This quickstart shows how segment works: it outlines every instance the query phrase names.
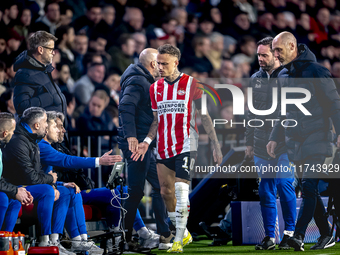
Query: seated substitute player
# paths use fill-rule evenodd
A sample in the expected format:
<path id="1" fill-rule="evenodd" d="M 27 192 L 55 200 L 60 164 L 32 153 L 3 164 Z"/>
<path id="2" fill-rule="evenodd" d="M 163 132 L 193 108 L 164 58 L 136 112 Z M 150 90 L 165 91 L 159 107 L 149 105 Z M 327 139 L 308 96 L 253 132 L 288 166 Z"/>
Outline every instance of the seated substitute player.
<path id="1" fill-rule="evenodd" d="M 162 78 L 150 86 L 150 96 L 154 113 L 154 120 L 151 126 L 148 134 L 144 141 L 138 145 L 138 151 L 133 155 L 132 159 L 137 160 L 142 156 L 142 160 L 152 140 L 157 136 L 157 171 L 161 188 L 161 193 L 167 208 L 169 217 L 171 221 L 176 228 L 176 234 L 173 245 L 168 251 L 170 253 L 183 253 L 183 246 L 192 241 L 192 237 L 187 231 L 186 226 L 189 213 L 187 207 L 189 200 L 188 196 L 189 194 L 190 172 L 193 169 L 197 152 L 198 140 L 198 132 L 195 119 L 196 115 L 196 110 L 200 110 L 202 90 L 198 89 L 203 87 L 197 80 L 190 76 L 179 72 L 177 67 L 181 56 L 179 49 L 171 45 L 167 44 L 158 48 L 157 61 Z M 219 165 L 222 161 L 222 154 L 210 116 L 207 114 L 201 116 L 202 124 L 210 138 L 214 149 L 214 159 Z"/>
<path id="2" fill-rule="evenodd" d="M 104 250 L 97 247 L 92 241 L 88 241 L 87 237 L 87 233 L 85 219 L 85 213 L 83 207 L 83 203 L 79 187 L 75 183 L 71 182 L 63 182 L 57 181 L 56 184 L 58 186 L 62 186 L 66 187 L 70 195 L 70 200 L 66 216 L 65 227 L 67 231 L 72 239 L 72 244 L 71 251 L 78 252 L 87 251 L 93 254 L 103 254 Z M 41 165 L 44 172 L 48 173 L 52 171 L 53 167 L 45 162 L 47 156 L 53 157 L 57 160 L 64 160 L 51 153 L 50 155 L 46 155 L 48 151 L 45 147 L 50 147 L 52 148 L 50 144 L 53 142 L 58 141 L 58 135 L 59 131 L 57 127 L 56 120 L 57 116 L 56 112 L 49 111 L 46 112 L 47 116 L 47 124 L 48 122 L 47 132 L 44 138 L 39 142 L 40 154 Z"/>

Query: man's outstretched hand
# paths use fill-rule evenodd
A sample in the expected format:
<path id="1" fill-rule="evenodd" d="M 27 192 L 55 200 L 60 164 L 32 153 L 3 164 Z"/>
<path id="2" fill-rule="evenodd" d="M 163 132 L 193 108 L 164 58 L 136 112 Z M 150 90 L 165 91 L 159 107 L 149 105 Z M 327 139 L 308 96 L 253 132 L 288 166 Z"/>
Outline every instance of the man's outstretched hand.
<path id="1" fill-rule="evenodd" d="M 132 160 L 137 161 L 141 156 L 141 161 L 143 161 L 145 155 L 149 147 L 149 144 L 145 142 L 143 142 L 138 144 L 137 151 L 133 153 L 132 154 L 131 156 Z"/>
<path id="2" fill-rule="evenodd" d="M 113 165 L 117 162 L 121 162 L 122 161 L 122 157 L 119 155 L 110 155 L 112 152 L 112 150 L 109 151 L 104 154 L 104 155 L 99 158 L 99 164 L 101 165 L 108 166 Z"/>

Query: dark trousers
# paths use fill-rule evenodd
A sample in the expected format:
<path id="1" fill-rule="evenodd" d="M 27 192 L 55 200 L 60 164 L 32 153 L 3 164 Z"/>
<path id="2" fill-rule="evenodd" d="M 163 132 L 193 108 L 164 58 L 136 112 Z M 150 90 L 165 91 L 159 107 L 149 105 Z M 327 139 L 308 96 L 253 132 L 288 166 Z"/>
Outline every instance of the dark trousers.
<path id="1" fill-rule="evenodd" d="M 307 227 L 309 223 L 314 216 L 314 219 L 321 235 L 324 236 L 329 236 L 331 231 L 328 222 L 327 217 L 324 216 L 325 212 L 325 208 L 320 195 L 318 188 L 318 184 L 321 177 L 319 173 L 311 170 L 312 165 L 314 165 L 316 170 L 318 164 L 324 164 L 325 156 L 315 155 L 301 162 L 295 162 L 297 167 L 297 171 L 303 170 L 302 179 L 302 197 L 303 199 L 301 204 L 295 229 L 295 235 L 302 235 L 304 238 Z M 305 164 L 309 164 L 307 171 L 306 172 L 307 165 Z M 300 164 L 302 166 L 300 169 Z"/>
<path id="2" fill-rule="evenodd" d="M 156 163 L 155 156 L 148 150 L 143 160 L 133 161 L 131 158 L 131 151 L 127 150 L 122 150 L 124 157 L 127 162 L 128 170 L 128 178 L 129 198 L 125 202 L 124 207 L 127 211 L 125 218 L 125 227 L 128 231 L 126 237 L 128 242 L 131 238 L 133 225 L 139 203 L 144 195 L 144 191 L 145 179 L 151 184 L 152 188 L 152 194 L 151 192 L 153 210 L 155 214 L 157 229 L 157 233 L 161 234 L 169 231 L 169 227 L 167 221 L 167 213 L 165 205 L 160 193 L 160 186 L 157 173 Z"/>

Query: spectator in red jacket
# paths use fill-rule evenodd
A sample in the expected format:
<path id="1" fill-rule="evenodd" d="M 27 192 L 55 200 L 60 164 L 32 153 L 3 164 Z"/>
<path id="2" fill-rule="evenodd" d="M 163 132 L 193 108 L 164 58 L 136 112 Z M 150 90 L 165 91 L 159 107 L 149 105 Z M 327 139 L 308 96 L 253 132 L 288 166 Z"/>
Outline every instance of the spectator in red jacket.
<path id="1" fill-rule="evenodd" d="M 330 22 L 330 13 L 328 9 L 326 8 L 322 8 L 317 12 L 316 21 L 315 19 L 311 19 L 311 29 L 314 34 L 316 34 L 315 42 L 318 44 L 319 44 L 323 41 L 328 40 L 328 26 Z"/>

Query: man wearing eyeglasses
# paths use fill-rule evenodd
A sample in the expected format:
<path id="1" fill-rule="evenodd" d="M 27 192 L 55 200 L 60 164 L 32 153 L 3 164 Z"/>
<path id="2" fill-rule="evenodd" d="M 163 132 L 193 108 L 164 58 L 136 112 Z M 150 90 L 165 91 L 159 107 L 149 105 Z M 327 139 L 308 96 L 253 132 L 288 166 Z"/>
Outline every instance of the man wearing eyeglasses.
<path id="1" fill-rule="evenodd" d="M 16 73 L 14 80 L 14 104 L 16 111 L 20 117 L 27 108 L 35 106 L 43 108 L 47 111 L 57 111 L 66 114 L 66 100 L 59 88 L 54 82 L 51 73 L 54 69 L 52 65 L 52 61 L 55 54 L 55 49 L 54 49 L 57 38 L 48 32 L 42 31 L 37 31 L 28 38 L 28 44 L 29 50 L 21 53 L 17 58 L 13 68 Z"/>

